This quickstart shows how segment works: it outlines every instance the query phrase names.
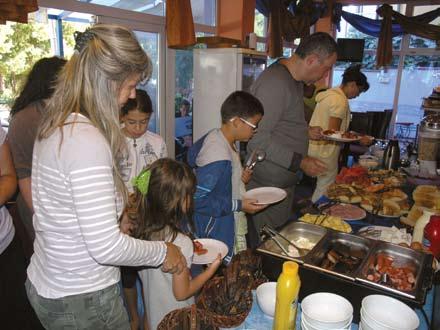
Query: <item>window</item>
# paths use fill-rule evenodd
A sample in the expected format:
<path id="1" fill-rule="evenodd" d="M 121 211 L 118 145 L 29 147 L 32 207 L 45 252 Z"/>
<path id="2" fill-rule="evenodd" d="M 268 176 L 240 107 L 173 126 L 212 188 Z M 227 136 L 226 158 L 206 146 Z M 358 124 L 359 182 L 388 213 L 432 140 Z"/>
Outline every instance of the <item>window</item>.
<path id="1" fill-rule="evenodd" d="M 257 10 L 255 10 L 254 29 L 254 33 L 256 33 L 256 35 L 260 37 L 264 37 L 266 36 L 267 22 L 267 18 Z"/>
<path id="2" fill-rule="evenodd" d="M 159 16 L 165 16 L 166 10 L 166 0 L 89 0 L 76 0 L 78 1 L 127 10 Z M 216 22 L 216 0 L 191 0 L 191 4 L 194 22 L 197 23 L 211 26 L 215 26 Z"/>
<path id="3" fill-rule="evenodd" d="M 358 97 L 349 101 L 351 110 L 355 112 L 378 111 L 382 111 L 386 109 L 392 109 L 393 105 L 398 67 L 399 56 L 393 56 L 393 64 L 388 68 L 380 70 L 374 69 L 375 55 L 364 54 L 364 68 L 362 71 L 367 77 L 370 87 L 368 91 L 359 95 Z M 342 81 L 342 75 L 348 64 L 338 62 L 334 69 L 332 86 L 336 87 L 340 85 Z M 372 67 L 365 67 L 366 63 Z"/>

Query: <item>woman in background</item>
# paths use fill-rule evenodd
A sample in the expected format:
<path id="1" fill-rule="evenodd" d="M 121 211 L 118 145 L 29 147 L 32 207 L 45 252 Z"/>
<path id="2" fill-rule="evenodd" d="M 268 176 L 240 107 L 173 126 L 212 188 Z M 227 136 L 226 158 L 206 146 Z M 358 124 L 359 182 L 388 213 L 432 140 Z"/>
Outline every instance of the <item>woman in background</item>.
<path id="1" fill-rule="evenodd" d="M 360 71 L 362 65 L 355 65 L 347 68 L 342 75 L 342 82 L 340 86 L 319 93 L 316 97 L 317 104 L 310 121 L 310 126 L 318 126 L 325 130 L 331 130 L 345 132 L 348 130 L 350 122 L 350 109 L 348 100 L 355 98 L 369 89 L 369 85 L 367 81 L 367 77 Z M 316 202 L 325 192 L 330 184 L 334 183 L 338 170 L 338 162 L 341 146 L 339 143 L 333 141 L 319 140 L 310 140 L 308 154 L 309 156 L 318 158 L 326 164 L 328 169 L 324 174 L 318 176 L 315 190 L 312 197 L 312 201 Z"/>
<path id="2" fill-rule="evenodd" d="M 25 241 L 23 242 L 26 247 L 26 253 L 29 260 L 32 253 L 32 244 L 35 237 L 35 232 L 32 223 L 32 216 L 33 212 L 31 192 L 31 181 L 32 159 L 33 148 L 41 118 L 45 110 L 45 103 L 53 93 L 53 88 L 57 75 L 67 61 L 58 57 L 41 58 L 34 64 L 20 93 L 13 105 L 10 112 L 11 120 L 8 132 L 8 139 L 18 179 L 19 193 L 17 197 L 17 205 L 20 217 L 29 236 L 31 242 Z"/>

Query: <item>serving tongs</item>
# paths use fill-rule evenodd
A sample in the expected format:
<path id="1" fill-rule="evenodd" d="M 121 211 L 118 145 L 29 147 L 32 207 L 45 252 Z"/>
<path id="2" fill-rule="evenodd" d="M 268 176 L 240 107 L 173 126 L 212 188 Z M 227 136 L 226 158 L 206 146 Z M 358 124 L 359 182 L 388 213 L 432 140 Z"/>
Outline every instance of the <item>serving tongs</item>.
<path id="1" fill-rule="evenodd" d="M 261 228 L 261 232 L 264 233 L 270 237 L 279 247 L 285 255 L 290 257 L 291 255 L 286 247 L 282 244 L 278 238 L 285 242 L 289 245 L 293 246 L 298 252 L 300 256 L 303 256 L 310 252 L 310 249 L 301 248 L 299 247 L 290 240 L 270 226 L 266 224 Z"/>

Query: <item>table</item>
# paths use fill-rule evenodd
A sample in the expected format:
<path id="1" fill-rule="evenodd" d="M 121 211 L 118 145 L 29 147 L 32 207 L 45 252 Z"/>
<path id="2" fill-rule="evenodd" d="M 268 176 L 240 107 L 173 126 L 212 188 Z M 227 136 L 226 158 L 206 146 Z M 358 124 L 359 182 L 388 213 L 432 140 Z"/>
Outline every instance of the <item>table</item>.
<path id="1" fill-rule="evenodd" d="M 246 319 L 243 324 L 235 328 L 230 328 L 228 329 L 245 330 L 268 330 L 272 329 L 273 318 L 265 315 L 260 309 L 256 300 L 256 295 L 254 290 L 253 292 L 253 297 L 254 299 L 251 311 Z M 431 289 L 427 296 L 426 302 L 423 308 L 426 314 L 432 319 L 433 307 L 433 289 Z M 416 312 L 419 317 L 420 321 L 420 325 L 419 330 L 430 330 L 421 311 L 416 309 Z M 299 303 L 296 324 L 296 329 L 299 330 L 301 329 L 301 307 Z M 351 329 L 352 330 L 358 330 L 358 324 L 353 323 Z"/>

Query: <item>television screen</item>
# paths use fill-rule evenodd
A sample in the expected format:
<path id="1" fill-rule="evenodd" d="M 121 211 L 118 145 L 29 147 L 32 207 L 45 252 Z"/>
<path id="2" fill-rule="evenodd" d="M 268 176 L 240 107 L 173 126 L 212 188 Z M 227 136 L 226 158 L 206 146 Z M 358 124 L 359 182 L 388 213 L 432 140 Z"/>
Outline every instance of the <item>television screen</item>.
<path id="1" fill-rule="evenodd" d="M 355 62 L 362 62 L 364 51 L 364 46 L 365 40 L 363 39 L 337 38 L 338 56 L 337 61 Z"/>

